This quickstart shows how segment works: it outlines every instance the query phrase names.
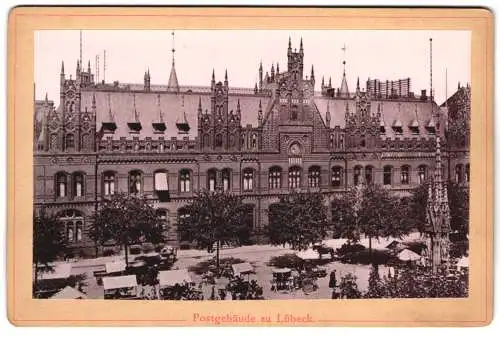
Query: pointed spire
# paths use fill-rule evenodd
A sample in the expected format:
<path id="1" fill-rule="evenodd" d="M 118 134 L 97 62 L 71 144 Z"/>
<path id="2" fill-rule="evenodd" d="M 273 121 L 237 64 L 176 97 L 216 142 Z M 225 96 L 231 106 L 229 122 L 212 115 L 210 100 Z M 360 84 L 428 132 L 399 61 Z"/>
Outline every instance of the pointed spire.
<path id="1" fill-rule="evenodd" d="M 240 101 L 240 99 L 238 99 L 237 104 L 237 106 L 236 111 L 238 116 L 242 115 L 241 114 Z"/>
<path id="2" fill-rule="evenodd" d="M 311 69 L 311 79 L 314 80 L 315 78 L 314 71 L 314 67 L 312 64 Z"/>
<path id="3" fill-rule="evenodd" d="M 329 84 L 328 85 L 330 89 L 332 85 L 331 82 L 331 75 L 329 78 Z"/>
<path id="4" fill-rule="evenodd" d="M 259 104 L 258 117 L 258 125 L 261 126 L 262 124 L 263 115 L 262 114 L 262 104 L 261 100 L 259 100 Z"/>
<path id="5" fill-rule="evenodd" d="M 78 74 L 80 71 L 80 62 L 81 61 L 77 60 L 76 73 Z"/>
<path id="6" fill-rule="evenodd" d="M 134 92 L 133 96 L 133 100 L 134 116 L 134 120 L 135 122 L 139 122 L 139 117 L 136 107 L 136 96 Z"/>
<path id="7" fill-rule="evenodd" d="M 262 61 L 260 61 L 259 70 L 262 71 L 263 69 Z"/>
<path id="8" fill-rule="evenodd" d="M 303 53 L 303 43 L 302 38 L 301 36 L 300 43 L 300 48 L 299 52 L 302 53 Z"/>
<path id="9" fill-rule="evenodd" d="M 225 82 L 224 82 L 227 87 L 228 84 L 228 79 L 227 68 L 225 71 Z"/>
<path id="10" fill-rule="evenodd" d="M 164 121 L 163 118 L 163 113 L 161 109 L 161 97 L 159 93 L 157 96 L 158 115 L 158 118 L 159 122 L 163 122 Z"/>
<path id="11" fill-rule="evenodd" d="M 202 114 L 202 109 L 201 100 L 201 96 L 199 96 L 198 111 L 198 116 L 201 116 Z"/>
<path id="12" fill-rule="evenodd" d="M 258 88 L 257 83 L 255 83 L 254 92 L 256 95 L 258 92 Z"/>
<path id="13" fill-rule="evenodd" d="M 276 70 L 276 74 L 279 74 L 279 63 L 277 62 Z"/>
<path id="14" fill-rule="evenodd" d="M 45 98 L 45 102 L 48 103 L 48 93 L 46 92 Z"/>
<path id="15" fill-rule="evenodd" d="M 356 89 L 359 93 L 360 89 L 359 76 L 358 75 L 357 80 L 357 81 Z"/>
<path id="16" fill-rule="evenodd" d="M 326 121 L 327 127 L 330 127 L 331 118 L 330 111 L 330 102 L 329 100 L 327 104 L 326 119 L 325 117 Z"/>
<path id="17" fill-rule="evenodd" d="M 62 61 L 61 64 L 61 75 L 64 75 L 64 61 Z"/>
<path id="18" fill-rule="evenodd" d="M 114 117 L 112 113 L 111 105 L 111 101 L 110 94 L 108 91 L 108 116 L 109 122 L 114 122 Z"/>
<path id="19" fill-rule="evenodd" d="M 292 47 L 291 46 L 291 37 L 289 36 L 288 48 L 290 51 Z"/>
<path id="20" fill-rule="evenodd" d="M 172 37 L 172 66 L 171 70 L 168 84 L 167 89 L 168 92 L 173 92 L 177 93 L 181 90 L 180 89 L 176 72 L 175 67 L 175 33 L 173 32 L 171 33 Z"/>
<path id="21" fill-rule="evenodd" d="M 322 83 L 321 84 L 323 88 L 324 86 L 324 76 L 322 76 Z"/>
<path id="22" fill-rule="evenodd" d="M 90 59 L 88 62 L 88 72 L 90 75 L 91 70 Z"/>

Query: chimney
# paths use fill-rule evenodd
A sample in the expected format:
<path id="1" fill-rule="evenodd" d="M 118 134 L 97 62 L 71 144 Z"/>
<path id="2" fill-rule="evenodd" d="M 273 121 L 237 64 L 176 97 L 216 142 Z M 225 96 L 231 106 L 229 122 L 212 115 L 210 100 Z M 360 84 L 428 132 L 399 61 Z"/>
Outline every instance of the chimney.
<path id="1" fill-rule="evenodd" d="M 424 88 L 422 91 L 421 89 L 421 100 L 427 100 L 427 96 L 426 91 Z"/>

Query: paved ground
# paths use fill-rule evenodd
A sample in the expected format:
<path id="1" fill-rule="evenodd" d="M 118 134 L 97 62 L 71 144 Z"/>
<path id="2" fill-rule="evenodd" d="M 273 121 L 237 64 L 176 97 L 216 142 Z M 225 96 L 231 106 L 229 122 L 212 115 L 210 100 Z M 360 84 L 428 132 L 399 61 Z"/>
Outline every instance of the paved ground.
<path id="1" fill-rule="evenodd" d="M 265 299 L 290 299 L 299 298 L 320 299 L 331 298 L 331 289 L 328 288 L 329 276 L 317 280 L 318 289 L 312 293 L 306 295 L 302 290 L 298 290 L 290 292 L 286 291 L 271 291 L 272 269 L 267 263 L 271 257 L 295 252 L 287 248 L 265 245 L 256 245 L 222 250 L 220 254 L 220 258 L 229 257 L 237 257 L 251 263 L 255 269 L 255 274 L 250 275 L 250 279 L 255 279 L 263 288 Z M 123 259 L 123 256 L 114 256 L 112 257 L 103 257 L 98 259 L 82 260 L 73 262 L 72 274 L 80 274 L 85 273 L 87 276 L 87 287 L 84 288 L 89 298 L 103 298 L 103 290 L 102 286 L 98 286 L 93 275 L 94 270 L 102 269 L 105 263 L 116 260 Z M 335 268 L 337 272 L 337 280 L 339 281 L 342 276 L 348 273 L 352 273 L 358 277 L 358 289 L 364 292 L 368 286 L 368 278 L 370 270 L 370 266 L 344 264 L 337 262 L 331 262 L 322 266 L 327 269 L 327 275 Z M 187 250 L 178 252 L 178 260 L 173 267 L 175 269 L 182 269 L 187 268 L 214 256 L 204 251 Z M 199 283 L 202 277 L 191 272 L 190 274 L 194 282 Z M 209 298 L 211 286 L 208 286 L 204 288 L 205 298 Z M 380 271 L 381 276 L 386 275 L 388 270 L 381 266 Z"/>

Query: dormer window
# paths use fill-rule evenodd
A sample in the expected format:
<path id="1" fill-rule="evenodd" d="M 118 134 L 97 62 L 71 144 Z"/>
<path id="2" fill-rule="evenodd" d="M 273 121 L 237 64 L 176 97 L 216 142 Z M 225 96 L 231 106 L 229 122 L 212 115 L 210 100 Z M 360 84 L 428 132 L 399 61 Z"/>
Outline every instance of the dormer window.
<path id="1" fill-rule="evenodd" d="M 402 124 L 400 120 L 396 120 L 393 125 L 392 127 L 394 132 L 397 134 L 401 134 L 403 133 L 403 129 Z"/>
<path id="2" fill-rule="evenodd" d="M 135 121 L 133 122 L 129 122 L 128 125 L 130 133 L 138 133 L 142 130 L 142 126 L 140 122 L 139 121 Z"/>
<path id="3" fill-rule="evenodd" d="M 412 134 L 414 135 L 418 135 L 419 133 L 419 124 L 417 120 L 416 119 L 412 121 L 412 122 L 409 126 L 409 128 Z"/>
<path id="4" fill-rule="evenodd" d="M 428 123 L 426 127 L 427 130 L 429 134 L 435 134 L 436 132 L 436 124 L 433 118 L 431 118 Z"/>
<path id="5" fill-rule="evenodd" d="M 152 123 L 152 127 L 153 127 L 155 133 L 164 133 L 166 130 L 166 124 L 162 121 L 160 122 L 156 122 Z"/>

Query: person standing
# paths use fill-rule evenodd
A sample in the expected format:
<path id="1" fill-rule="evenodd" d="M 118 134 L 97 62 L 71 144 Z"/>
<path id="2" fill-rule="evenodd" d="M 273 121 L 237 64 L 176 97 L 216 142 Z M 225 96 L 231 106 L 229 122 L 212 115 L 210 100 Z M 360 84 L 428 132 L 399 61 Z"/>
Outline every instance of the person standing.
<path id="1" fill-rule="evenodd" d="M 336 274 L 336 270 L 334 270 L 330 273 L 329 284 L 329 288 L 333 289 L 334 288 L 337 286 Z"/>

